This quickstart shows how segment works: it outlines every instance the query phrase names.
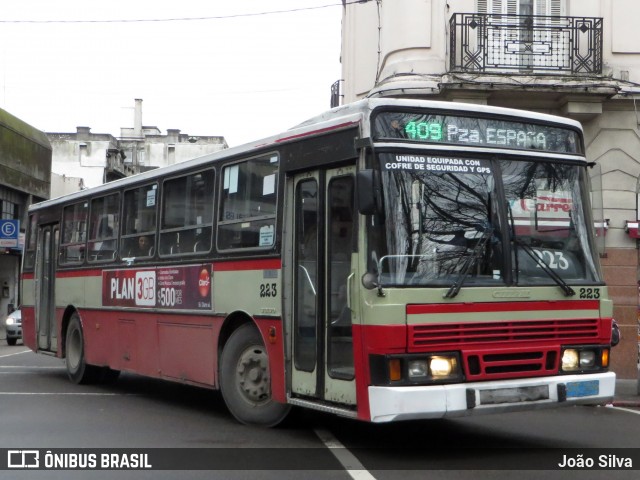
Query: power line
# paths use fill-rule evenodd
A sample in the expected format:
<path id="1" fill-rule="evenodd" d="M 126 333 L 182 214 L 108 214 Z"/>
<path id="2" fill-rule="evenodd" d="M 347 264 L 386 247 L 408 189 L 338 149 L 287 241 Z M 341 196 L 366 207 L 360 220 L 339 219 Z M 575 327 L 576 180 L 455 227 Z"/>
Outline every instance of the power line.
<path id="1" fill-rule="evenodd" d="M 99 23 L 130 23 L 163 22 L 196 21 L 217 20 L 272 15 L 283 14 L 322 9 L 339 6 L 344 6 L 359 3 L 365 3 L 370 0 L 353 0 L 344 2 L 309 7 L 305 7 L 290 9 L 238 14 L 213 16 L 189 17 L 167 18 L 145 19 L 107 19 L 85 20 L 0 20 L 1 24 L 76 24 Z"/>

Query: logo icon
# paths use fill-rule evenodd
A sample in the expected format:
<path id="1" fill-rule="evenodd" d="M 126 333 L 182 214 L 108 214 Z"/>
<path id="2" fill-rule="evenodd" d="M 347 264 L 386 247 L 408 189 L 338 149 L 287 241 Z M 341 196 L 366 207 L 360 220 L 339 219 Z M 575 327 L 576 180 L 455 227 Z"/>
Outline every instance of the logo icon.
<path id="1" fill-rule="evenodd" d="M 7 222 L 2 224 L 1 231 L 3 235 L 4 236 L 8 237 L 12 237 L 14 236 L 16 232 L 16 228 L 15 224 Z"/>
<path id="2" fill-rule="evenodd" d="M 209 272 L 205 267 L 200 272 L 199 277 L 198 284 L 200 296 L 204 298 L 208 297 L 210 293 L 211 280 Z"/>
<path id="3" fill-rule="evenodd" d="M 8 468 L 18 468 L 22 469 L 39 468 L 39 450 L 8 450 L 8 454 L 7 461 Z"/>

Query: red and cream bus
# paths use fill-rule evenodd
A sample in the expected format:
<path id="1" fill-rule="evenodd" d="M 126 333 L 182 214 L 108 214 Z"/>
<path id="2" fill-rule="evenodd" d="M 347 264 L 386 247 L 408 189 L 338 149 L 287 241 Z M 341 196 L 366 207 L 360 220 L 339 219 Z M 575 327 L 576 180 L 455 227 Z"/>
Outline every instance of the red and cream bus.
<path id="1" fill-rule="evenodd" d="M 613 397 L 616 375 L 608 371 L 612 326 L 612 306 L 602 276 L 596 249 L 583 135 L 578 122 L 548 115 L 476 105 L 393 99 L 368 99 L 332 110 L 280 135 L 37 204 L 30 208 L 23 274 L 23 340 L 32 350 L 64 358 L 70 380 L 79 383 L 113 380 L 123 371 L 220 390 L 231 413 L 243 423 L 277 425 L 293 404 L 372 422 L 460 416 L 567 405 L 604 403 Z"/>

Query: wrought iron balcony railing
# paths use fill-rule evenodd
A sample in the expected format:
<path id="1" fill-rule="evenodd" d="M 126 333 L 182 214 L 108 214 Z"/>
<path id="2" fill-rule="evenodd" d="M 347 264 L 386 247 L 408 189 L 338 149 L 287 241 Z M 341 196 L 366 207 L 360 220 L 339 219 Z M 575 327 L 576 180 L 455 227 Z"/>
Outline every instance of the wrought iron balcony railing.
<path id="1" fill-rule="evenodd" d="M 343 80 L 338 80 L 331 85 L 331 89 L 330 106 L 332 108 L 339 106 L 342 102 L 342 97 L 344 96 L 342 93 L 342 84 Z"/>
<path id="2" fill-rule="evenodd" d="M 588 74 L 600 75 L 602 71 L 602 18 L 547 16 L 533 16 L 457 13 L 450 18 L 450 71 L 472 73 L 496 73 L 517 71 L 521 73 Z"/>

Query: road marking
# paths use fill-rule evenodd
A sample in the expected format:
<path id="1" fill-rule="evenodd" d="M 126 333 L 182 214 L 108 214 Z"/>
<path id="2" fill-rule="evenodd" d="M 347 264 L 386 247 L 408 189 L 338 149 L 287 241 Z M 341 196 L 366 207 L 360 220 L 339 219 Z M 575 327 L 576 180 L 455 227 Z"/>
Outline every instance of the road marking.
<path id="1" fill-rule="evenodd" d="M 640 411 L 634 410 L 627 408 L 620 407 L 611 405 L 609 405 L 606 407 L 611 408 L 617 410 L 623 411 L 631 413 L 638 415 L 640 415 Z"/>
<path id="2" fill-rule="evenodd" d="M 0 365 L 0 370 L 3 369 L 56 369 L 63 370 L 66 368 L 63 366 L 37 366 L 17 365 Z"/>
<path id="3" fill-rule="evenodd" d="M 375 480 L 375 478 L 345 446 L 328 431 L 323 429 L 313 429 L 316 434 L 324 444 L 333 454 L 343 466 L 349 475 L 355 480 Z"/>
<path id="4" fill-rule="evenodd" d="M 24 351 L 8 354 L 4 355 L 0 355 L 0 358 L 4 358 L 13 356 L 22 354 L 31 352 L 31 350 L 24 350 Z"/>
<path id="5" fill-rule="evenodd" d="M 10 371 L 5 372 L 0 372 L 0 375 L 21 375 L 34 374 L 38 374 L 41 372 L 33 371 Z"/>
<path id="6" fill-rule="evenodd" d="M 0 392 L 0 396 L 141 396 L 144 394 L 114 393 L 85 392 Z"/>

